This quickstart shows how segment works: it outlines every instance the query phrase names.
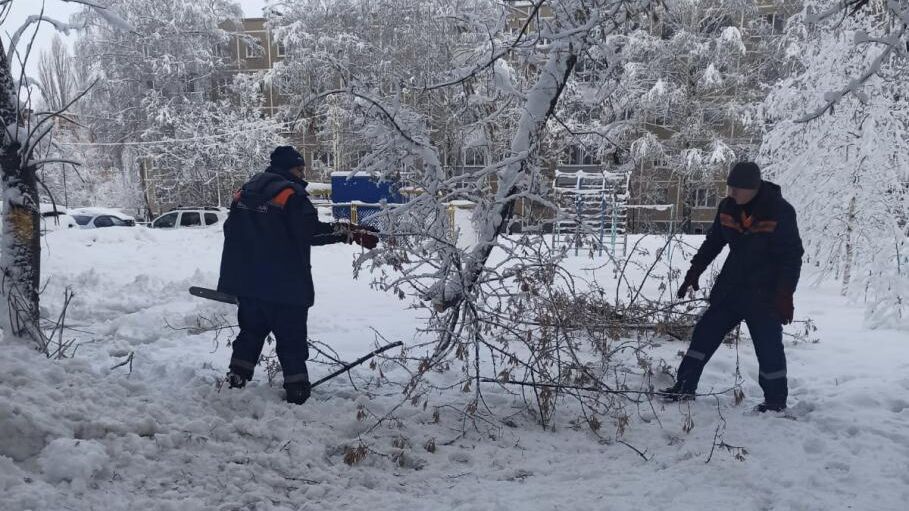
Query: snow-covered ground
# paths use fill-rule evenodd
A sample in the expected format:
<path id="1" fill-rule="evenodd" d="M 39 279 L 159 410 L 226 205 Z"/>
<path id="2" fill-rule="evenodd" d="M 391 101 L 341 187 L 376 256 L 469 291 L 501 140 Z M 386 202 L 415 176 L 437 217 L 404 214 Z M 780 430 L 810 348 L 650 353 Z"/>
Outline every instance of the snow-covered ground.
<path id="1" fill-rule="evenodd" d="M 317 389 L 309 403 L 298 407 L 283 403 L 279 385 L 269 386 L 263 369 L 243 391 L 216 388 L 227 367 L 229 332 L 196 334 L 185 328 L 223 316 L 233 323 L 233 307 L 188 296 L 189 285 L 216 285 L 222 234 L 216 230 L 155 231 L 142 228 L 54 231 L 45 238 L 43 277 L 50 279 L 43 299 L 53 313 L 68 286 L 76 293 L 67 317 L 79 347 L 72 359 L 50 362 L 19 341 L 0 339 L 0 507 L 3 511 L 77 509 L 202 510 L 383 509 L 546 510 L 734 509 L 747 510 L 903 510 L 909 500 L 909 336 L 904 332 L 863 330 L 861 307 L 846 303 L 833 286 L 802 287 L 796 297 L 796 316 L 816 321 L 818 343 L 788 343 L 791 418 L 745 413 L 760 398 L 754 352 L 746 342 L 739 347 L 747 400 L 737 407 L 730 396 L 700 400 L 686 407 L 667 406 L 634 418 L 621 440 L 646 454 L 647 462 L 626 444 L 604 441 L 562 419 L 556 431 L 544 431 L 520 413 L 510 426 L 485 424 L 461 437 L 461 416 L 451 408 L 412 407 L 408 403 L 395 410 L 395 419 L 373 425 L 401 401 L 398 386 L 366 387 L 362 381 L 374 373 L 366 366 L 356 370 L 353 380 L 338 378 Z M 370 350 L 378 331 L 385 339 L 412 342 L 421 323 L 420 313 L 395 297 L 370 289 L 367 275 L 358 281 L 351 279 L 351 263 L 359 248 L 343 245 L 313 249 L 317 302 L 310 316 L 310 336 L 350 359 Z M 705 372 L 701 390 L 728 388 L 734 381 L 736 350 L 723 346 Z M 518 411 L 514 399 L 493 385 L 485 390 L 487 402 L 507 416 Z M 652 352 L 674 366 L 685 343 L 665 342 Z M 365 459 L 352 466 L 343 462 L 346 449 L 362 442 L 369 446 Z M 725 421 L 722 442 L 745 449 L 718 447 L 707 464 L 718 427 Z M 571 262 L 581 274 L 602 261 L 579 258 Z M 695 427 L 687 434 L 682 427 L 690 412 Z M 314 378 L 328 371 L 326 366 L 312 365 Z M 404 373 L 385 367 L 393 380 Z M 133 364 L 115 367 L 131 354 Z"/>

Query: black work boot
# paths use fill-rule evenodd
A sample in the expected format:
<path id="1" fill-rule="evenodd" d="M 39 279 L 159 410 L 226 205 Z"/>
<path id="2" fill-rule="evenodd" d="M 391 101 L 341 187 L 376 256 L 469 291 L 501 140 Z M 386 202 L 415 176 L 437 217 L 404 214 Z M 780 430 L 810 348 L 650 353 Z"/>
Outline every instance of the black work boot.
<path id="1" fill-rule="evenodd" d="M 230 388 L 244 388 L 248 380 L 247 378 L 232 371 L 227 373 L 226 380 Z"/>
<path id="2" fill-rule="evenodd" d="M 764 413 L 768 411 L 776 412 L 780 412 L 784 411 L 787 407 L 786 403 L 772 402 L 765 401 L 753 408 L 753 412 Z"/>
<path id="3" fill-rule="evenodd" d="M 684 390 L 679 382 L 673 385 L 673 386 L 659 390 L 656 394 L 663 402 L 678 402 L 695 400 L 695 392 L 690 390 Z"/>
<path id="4" fill-rule="evenodd" d="M 286 396 L 286 401 L 290 403 L 299 405 L 305 403 L 311 395 L 311 390 L 310 381 L 298 382 L 300 383 L 285 384 Z"/>

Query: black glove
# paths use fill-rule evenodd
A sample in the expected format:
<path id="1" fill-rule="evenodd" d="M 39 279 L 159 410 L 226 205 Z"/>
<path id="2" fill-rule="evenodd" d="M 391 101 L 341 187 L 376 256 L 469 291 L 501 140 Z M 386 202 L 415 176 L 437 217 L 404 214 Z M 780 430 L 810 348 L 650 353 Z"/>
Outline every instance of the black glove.
<path id="1" fill-rule="evenodd" d="M 782 325 L 788 325 L 793 321 L 794 313 L 793 292 L 782 288 L 777 291 L 774 301 L 774 307 L 779 315 Z"/>
<path id="2" fill-rule="evenodd" d="M 703 268 L 691 266 L 685 276 L 684 280 L 677 293 L 677 298 L 684 299 L 687 293 L 689 288 L 693 288 L 696 291 L 700 289 L 698 282 L 699 277 L 704 270 Z"/>

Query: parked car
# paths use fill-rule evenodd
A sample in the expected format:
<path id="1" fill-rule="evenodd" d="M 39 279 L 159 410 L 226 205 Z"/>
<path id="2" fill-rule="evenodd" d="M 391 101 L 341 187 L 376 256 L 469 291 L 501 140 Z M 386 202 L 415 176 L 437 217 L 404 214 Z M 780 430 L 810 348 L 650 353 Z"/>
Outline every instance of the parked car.
<path id="1" fill-rule="evenodd" d="M 69 214 L 80 228 L 124 227 L 131 227 L 136 225 L 135 218 L 125 214 L 118 210 L 106 208 L 93 207 L 68 210 Z"/>
<path id="2" fill-rule="evenodd" d="M 67 209 L 60 205 L 56 205 L 49 203 L 40 203 L 41 231 L 43 233 L 56 230 L 77 227 L 76 221 L 68 213 Z"/>
<path id="3" fill-rule="evenodd" d="M 196 228 L 220 226 L 227 218 L 228 210 L 224 208 L 214 207 L 201 207 L 197 208 L 187 207 L 183 207 L 163 214 L 152 221 L 149 225 L 152 228 Z"/>
<path id="4" fill-rule="evenodd" d="M 39 203 L 40 231 L 42 235 L 49 231 L 77 227 L 75 220 L 67 214 L 67 209 L 61 205 L 57 204 L 47 203 Z M 4 201 L 0 200 L 0 211 L 2 209 Z"/>

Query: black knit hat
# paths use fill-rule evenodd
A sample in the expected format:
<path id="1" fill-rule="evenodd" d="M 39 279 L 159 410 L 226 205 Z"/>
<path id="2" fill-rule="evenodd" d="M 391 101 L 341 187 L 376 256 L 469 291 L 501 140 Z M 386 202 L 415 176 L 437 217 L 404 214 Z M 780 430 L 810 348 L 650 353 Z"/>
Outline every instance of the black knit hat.
<path id="1" fill-rule="evenodd" d="M 731 187 L 756 190 L 760 188 L 761 182 L 761 173 L 758 165 L 752 162 L 737 162 L 731 169 L 727 178 L 727 185 Z"/>
<path id="2" fill-rule="evenodd" d="M 289 169 L 300 166 L 305 166 L 305 160 L 301 154 L 291 146 L 278 146 L 271 154 L 270 159 L 272 167 L 283 169 Z"/>

